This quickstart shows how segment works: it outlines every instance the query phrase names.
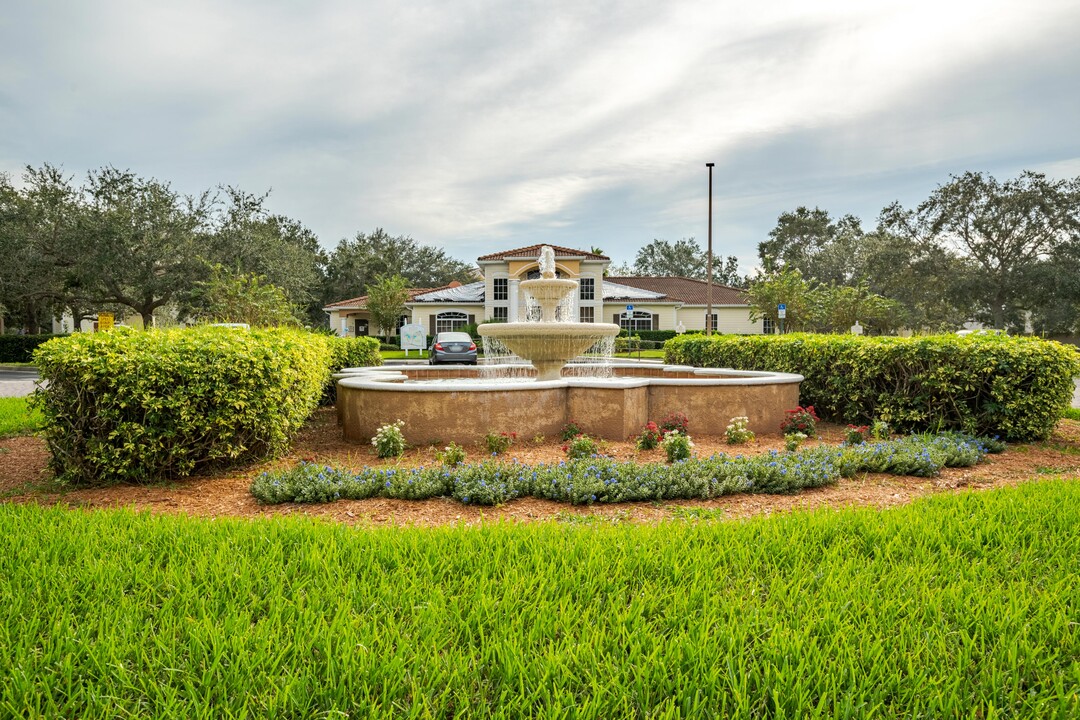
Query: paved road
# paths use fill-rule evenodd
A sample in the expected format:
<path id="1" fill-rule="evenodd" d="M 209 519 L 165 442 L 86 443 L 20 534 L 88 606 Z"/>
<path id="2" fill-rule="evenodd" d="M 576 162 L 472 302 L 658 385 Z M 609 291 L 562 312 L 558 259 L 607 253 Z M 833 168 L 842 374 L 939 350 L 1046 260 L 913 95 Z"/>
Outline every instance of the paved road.
<path id="1" fill-rule="evenodd" d="M 16 368 L 6 368 L 0 367 L 0 397 L 17 397 L 31 394 L 34 390 L 38 375 L 37 368 L 22 367 Z"/>

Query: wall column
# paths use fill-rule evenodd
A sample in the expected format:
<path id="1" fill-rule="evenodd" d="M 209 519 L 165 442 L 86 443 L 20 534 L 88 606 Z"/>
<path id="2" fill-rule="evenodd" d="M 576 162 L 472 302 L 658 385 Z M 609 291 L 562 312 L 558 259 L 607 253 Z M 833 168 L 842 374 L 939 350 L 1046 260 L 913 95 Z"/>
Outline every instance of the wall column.
<path id="1" fill-rule="evenodd" d="M 519 321 L 518 315 L 519 293 L 519 280 L 515 279 L 510 279 L 508 283 L 508 300 L 509 304 L 508 313 L 508 322 L 515 322 Z"/>

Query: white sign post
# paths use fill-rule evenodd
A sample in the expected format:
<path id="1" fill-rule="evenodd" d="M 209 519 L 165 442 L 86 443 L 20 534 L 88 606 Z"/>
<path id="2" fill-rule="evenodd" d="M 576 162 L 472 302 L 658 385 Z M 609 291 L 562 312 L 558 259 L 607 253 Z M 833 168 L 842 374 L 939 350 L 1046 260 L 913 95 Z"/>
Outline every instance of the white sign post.
<path id="1" fill-rule="evenodd" d="M 422 353 L 426 348 L 426 331 L 423 325 L 419 324 L 406 324 L 401 326 L 399 333 L 401 347 L 405 352 L 407 358 L 409 355 L 409 350 L 415 349 Z"/>
<path id="2" fill-rule="evenodd" d="M 778 318 L 780 322 L 780 334 L 782 335 L 784 332 L 784 322 L 783 322 L 786 317 L 786 303 L 778 303 Z"/>

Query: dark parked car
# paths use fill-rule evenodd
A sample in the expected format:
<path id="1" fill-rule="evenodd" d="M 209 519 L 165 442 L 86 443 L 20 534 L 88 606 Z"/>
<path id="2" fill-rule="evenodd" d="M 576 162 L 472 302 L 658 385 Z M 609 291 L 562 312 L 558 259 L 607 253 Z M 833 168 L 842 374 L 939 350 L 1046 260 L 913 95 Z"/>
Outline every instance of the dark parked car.
<path id="1" fill-rule="evenodd" d="M 429 349 L 429 363 L 433 365 L 444 363 L 454 363 L 477 364 L 477 346 L 468 333 L 462 332 L 443 332 L 436 334 Z"/>

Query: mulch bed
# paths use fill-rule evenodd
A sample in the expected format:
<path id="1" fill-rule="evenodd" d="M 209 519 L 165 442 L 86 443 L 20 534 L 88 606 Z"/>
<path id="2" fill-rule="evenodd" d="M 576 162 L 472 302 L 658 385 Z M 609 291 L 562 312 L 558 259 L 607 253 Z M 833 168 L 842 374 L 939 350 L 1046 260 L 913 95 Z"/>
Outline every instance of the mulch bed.
<path id="1" fill-rule="evenodd" d="M 96 508 L 126 507 L 153 512 L 183 513 L 205 517 L 268 517 L 276 515 L 302 515 L 355 525 L 418 525 L 471 524 L 496 521 L 529 522 L 589 515 L 621 521 L 654 522 L 673 517 L 672 507 L 722 508 L 725 518 L 739 518 L 813 508 L 861 506 L 883 508 L 904 504 L 928 494 L 994 488 L 1048 476 L 1080 477 L 1080 422 L 1061 420 L 1049 441 L 1009 446 L 1005 453 L 988 457 L 986 462 L 971 468 L 948 469 L 935 479 L 868 474 L 794 495 L 741 494 L 707 501 L 691 500 L 576 506 L 526 497 L 495 508 L 467 506 L 448 498 L 417 501 L 382 499 L 337 502 L 323 505 L 260 505 L 248 492 L 252 479 L 264 470 L 291 466 L 303 459 L 357 469 L 367 466 L 434 464 L 437 447 L 426 446 L 410 449 L 398 462 L 377 459 L 370 447 L 343 440 L 332 410 L 319 410 L 299 435 L 290 454 L 276 461 L 149 486 L 118 486 L 67 490 L 51 483 L 46 445 L 38 436 L 0 439 L 0 502 Z M 504 456 L 524 463 L 557 462 L 565 457 L 557 438 L 519 439 Z M 694 437 L 696 456 L 722 452 L 748 455 L 783 449 L 782 436 L 762 436 L 749 445 L 730 446 L 721 438 Z M 643 462 L 665 462 L 662 450 L 636 451 L 631 442 L 608 442 L 603 449 L 606 455 Z M 844 439 L 842 426 L 820 424 L 821 440 L 808 442 L 807 448 L 819 443 L 838 444 Z M 470 463 L 487 457 L 487 450 L 478 445 L 466 448 Z"/>

